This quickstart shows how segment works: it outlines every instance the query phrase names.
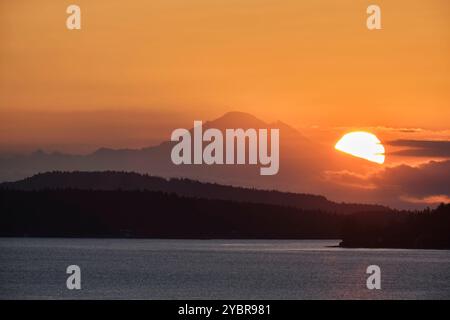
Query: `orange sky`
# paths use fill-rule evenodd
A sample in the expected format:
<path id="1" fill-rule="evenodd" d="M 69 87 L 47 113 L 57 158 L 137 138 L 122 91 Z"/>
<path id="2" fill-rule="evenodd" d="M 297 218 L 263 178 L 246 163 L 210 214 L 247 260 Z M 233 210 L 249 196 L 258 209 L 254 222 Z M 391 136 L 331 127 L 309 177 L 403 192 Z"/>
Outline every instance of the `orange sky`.
<path id="1" fill-rule="evenodd" d="M 282 120 L 298 128 L 315 125 L 322 127 L 356 127 L 369 126 L 426 128 L 432 130 L 448 129 L 450 122 L 450 1 L 444 0 L 354 1 L 315 0 L 311 1 L 285 0 L 91 0 L 87 1 L 17 0 L 0 2 L 0 150 L 18 150 L 45 147 L 83 151 L 100 146 L 143 146 L 165 138 L 174 125 L 189 125 L 195 119 L 213 119 L 230 110 L 248 111 L 266 120 Z M 82 31 L 70 31 L 65 28 L 66 8 L 71 2 L 80 5 L 82 12 Z M 381 6 L 383 31 L 368 31 L 365 25 L 367 6 L 373 2 Z"/>

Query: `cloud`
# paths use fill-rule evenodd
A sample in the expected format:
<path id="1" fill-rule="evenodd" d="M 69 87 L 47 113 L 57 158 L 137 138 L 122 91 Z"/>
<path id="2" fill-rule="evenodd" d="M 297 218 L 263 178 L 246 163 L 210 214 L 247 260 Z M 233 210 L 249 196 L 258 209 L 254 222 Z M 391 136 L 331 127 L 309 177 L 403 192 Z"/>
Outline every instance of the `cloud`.
<path id="1" fill-rule="evenodd" d="M 418 166 L 402 165 L 392 167 L 384 168 L 378 171 L 366 175 L 362 175 L 348 171 L 327 172 L 326 175 L 329 182 L 337 184 L 344 187 L 350 188 L 352 192 L 366 195 L 370 192 L 373 200 L 388 202 L 393 205 L 397 205 L 402 203 L 421 204 L 425 205 L 433 203 L 445 202 L 450 199 L 450 160 L 444 161 L 431 161 Z"/>
<path id="2" fill-rule="evenodd" d="M 450 141 L 446 140 L 395 140 L 387 143 L 387 145 L 398 147 L 405 147 L 406 149 L 401 150 L 392 152 L 391 154 L 396 155 L 406 156 L 423 157 L 433 157 L 450 158 Z"/>
<path id="3" fill-rule="evenodd" d="M 450 196 L 450 160 L 445 161 L 431 161 L 416 167 L 406 165 L 402 165 L 385 169 L 369 177 L 369 179 L 377 188 L 386 188 L 390 190 L 397 190 L 399 194 L 420 198 L 445 195 Z"/>
<path id="4" fill-rule="evenodd" d="M 438 196 L 432 196 L 420 198 L 408 197 L 402 197 L 401 199 L 405 201 L 410 203 L 421 204 L 429 204 L 446 203 L 450 203 L 450 197 L 445 195 L 442 195 Z"/>
<path id="5" fill-rule="evenodd" d="M 325 171 L 325 180 L 343 186 L 352 187 L 362 189 L 375 189 L 377 186 L 372 183 L 367 175 L 360 174 L 347 170 L 340 171 Z"/>

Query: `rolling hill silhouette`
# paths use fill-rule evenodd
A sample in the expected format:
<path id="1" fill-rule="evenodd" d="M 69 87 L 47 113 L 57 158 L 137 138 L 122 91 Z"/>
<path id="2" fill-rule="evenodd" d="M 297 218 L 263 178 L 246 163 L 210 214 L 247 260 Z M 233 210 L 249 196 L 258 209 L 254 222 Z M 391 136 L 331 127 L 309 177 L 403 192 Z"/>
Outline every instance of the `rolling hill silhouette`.
<path id="1" fill-rule="evenodd" d="M 52 172 L 39 174 L 16 182 L 8 182 L 0 184 L 0 189 L 32 191 L 43 190 L 62 190 L 66 189 L 89 190 L 124 190 L 131 191 L 136 190 L 157 191 L 167 193 L 174 193 L 180 196 L 197 198 L 212 199 L 289 206 L 305 210 L 318 210 L 335 213 L 376 212 L 390 211 L 389 208 L 379 205 L 340 203 L 333 202 L 319 195 L 302 194 L 228 186 L 212 183 L 204 183 L 187 179 L 168 179 L 135 173 L 106 171 L 107 172 Z"/>

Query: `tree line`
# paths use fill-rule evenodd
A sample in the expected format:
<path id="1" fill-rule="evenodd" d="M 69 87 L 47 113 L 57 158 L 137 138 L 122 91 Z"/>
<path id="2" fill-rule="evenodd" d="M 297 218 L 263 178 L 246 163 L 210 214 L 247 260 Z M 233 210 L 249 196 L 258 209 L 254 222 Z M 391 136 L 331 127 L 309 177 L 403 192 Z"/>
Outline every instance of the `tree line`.
<path id="1" fill-rule="evenodd" d="M 290 206 L 255 203 L 236 201 L 185 197 L 170 193 L 142 190 L 79 190 L 75 189 L 26 191 L 2 189 L 0 193 L 0 211 L 1 215 L 0 236 L 61 237 L 109 237 L 218 239 L 222 238 L 263 239 L 342 239 L 341 245 L 347 247 L 389 247 L 450 249 L 450 204 L 443 204 L 433 210 L 429 209 L 421 211 L 376 211 L 352 213 L 345 215 L 319 210 L 305 210 Z"/>

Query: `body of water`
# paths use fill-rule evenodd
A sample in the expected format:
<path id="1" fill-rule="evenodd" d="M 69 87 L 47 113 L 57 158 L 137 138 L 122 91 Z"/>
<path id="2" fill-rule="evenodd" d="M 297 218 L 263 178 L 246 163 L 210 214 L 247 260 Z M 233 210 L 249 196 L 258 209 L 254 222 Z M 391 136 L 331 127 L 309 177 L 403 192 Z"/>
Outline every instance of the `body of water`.
<path id="1" fill-rule="evenodd" d="M 333 247 L 338 244 L 338 240 L 301 241 L 287 240 L 187 240 L 119 239 L 59 239 L 37 238 L 0 238 L 0 299 L 450 299 L 450 251 L 386 249 L 345 249 Z M 78 265 L 81 269 L 81 290 L 67 290 L 66 285 L 66 268 L 70 265 Z M 369 265 L 378 265 L 381 269 L 381 290 L 368 290 L 366 286 L 366 270 Z"/>

